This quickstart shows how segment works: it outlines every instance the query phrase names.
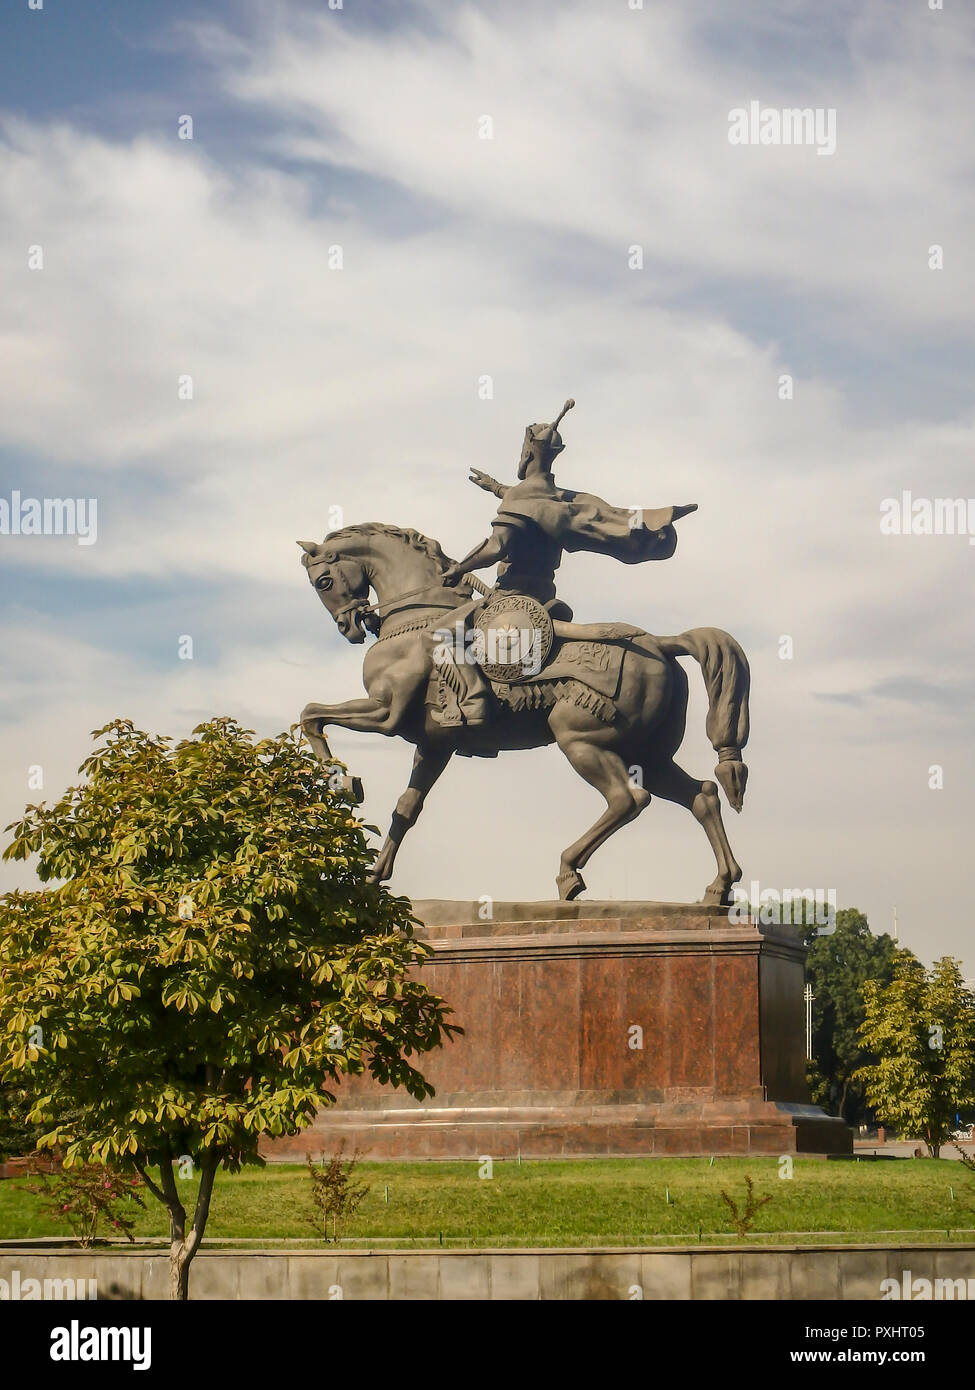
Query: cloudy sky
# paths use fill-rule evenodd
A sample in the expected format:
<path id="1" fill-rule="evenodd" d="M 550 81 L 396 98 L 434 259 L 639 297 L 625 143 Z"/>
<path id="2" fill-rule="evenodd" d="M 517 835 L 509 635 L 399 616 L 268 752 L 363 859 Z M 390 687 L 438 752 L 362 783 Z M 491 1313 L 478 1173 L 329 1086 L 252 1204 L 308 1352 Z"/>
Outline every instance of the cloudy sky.
<path id="1" fill-rule="evenodd" d="M 764 887 L 821 886 L 886 930 L 896 905 L 902 939 L 927 960 L 950 951 L 975 975 L 968 869 L 973 861 L 972 604 L 975 549 L 964 535 L 883 535 L 880 506 L 887 497 L 968 498 L 973 483 L 972 314 L 975 298 L 972 68 L 975 18 L 960 4 L 776 0 L 629 0 L 482 0 L 481 4 L 226 0 L 110 3 L 8 0 L 0 23 L 0 496 L 96 498 L 98 537 L 0 535 L 4 680 L 0 689 L 1 824 L 30 801 L 29 767 L 43 768 L 44 796 L 60 793 L 89 749 L 89 731 L 117 715 L 180 737 L 204 716 L 231 712 L 262 733 L 287 727 L 305 703 L 358 697 L 363 649 L 346 646 L 306 582 L 294 540 L 324 535 L 331 515 L 417 527 L 460 556 L 488 531 L 494 500 L 465 481 L 469 464 L 511 480 L 525 423 L 548 418 L 573 394 L 558 478 L 624 505 L 698 501 L 672 560 L 629 570 L 593 555 L 566 557 L 559 588 L 581 619 L 625 619 L 661 633 L 714 624 L 735 633 L 753 664 L 751 775 L 743 816 L 725 815 L 745 876 Z M 449 767 L 401 854 L 393 887 L 419 897 L 551 897 L 559 852 L 601 813 L 602 803 L 553 748 Z M 589 896 L 696 900 L 714 872 L 708 844 L 686 811 L 656 802 L 592 859 Z M 381 737 L 334 733 L 331 746 L 366 781 L 365 817 L 383 826 L 408 777 L 413 749 Z M 836 148 L 729 143 L 730 111 L 759 106 L 835 109 Z M 703 685 L 695 669 L 683 765 L 710 776 Z M 3 887 L 27 881 L 23 867 L 4 866 Z M 193 661 L 178 659 L 181 636 L 193 636 Z"/>

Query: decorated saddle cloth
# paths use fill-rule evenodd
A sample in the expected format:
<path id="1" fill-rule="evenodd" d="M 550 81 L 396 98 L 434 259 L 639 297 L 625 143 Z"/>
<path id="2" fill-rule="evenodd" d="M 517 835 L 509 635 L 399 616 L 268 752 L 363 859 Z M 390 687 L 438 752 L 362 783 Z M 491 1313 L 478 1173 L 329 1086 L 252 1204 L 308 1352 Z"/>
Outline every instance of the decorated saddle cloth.
<path id="1" fill-rule="evenodd" d="M 542 680 L 554 680 L 575 679 L 600 694 L 612 699 L 617 695 L 625 646 L 595 641 L 569 639 L 561 642 L 537 679 Z"/>
<path id="2" fill-rule="evenodd" d="M 502 704 L 514 710 L 549 707 L 558 700 L 566 700 L 593 713 L 604 722 L 612 722 L 615 714 L 615 698 L 618 692 L 625 646 L 595 641 L 567 639 L 556 643 L 549 658 L 537 675 L 519 679 L 516 683 L 491 678 L 491 685 L 495 695 Z"/>

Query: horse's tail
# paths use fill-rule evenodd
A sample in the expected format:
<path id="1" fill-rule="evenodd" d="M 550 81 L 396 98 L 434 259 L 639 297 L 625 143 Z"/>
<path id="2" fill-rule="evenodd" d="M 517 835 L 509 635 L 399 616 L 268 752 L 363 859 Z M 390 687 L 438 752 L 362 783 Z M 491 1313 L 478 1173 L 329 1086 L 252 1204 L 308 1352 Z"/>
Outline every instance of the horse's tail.
<path id="1" fill-rule="evenodd" d="M 701 665 L 709 700 L 706 733 L 718 756 L 715 774 L 733 808 L 740 813 L 749 771 L 741 758 L 741 751 L 747 741 L 749 732 L 749 710 L 748 703 L 750 675 L 747 659 L 738 642 L 725 631 L 714 628 L 697 628 L 676 636 L 654 638 L 665 655 L 672 656 L 689 655 Z"/>

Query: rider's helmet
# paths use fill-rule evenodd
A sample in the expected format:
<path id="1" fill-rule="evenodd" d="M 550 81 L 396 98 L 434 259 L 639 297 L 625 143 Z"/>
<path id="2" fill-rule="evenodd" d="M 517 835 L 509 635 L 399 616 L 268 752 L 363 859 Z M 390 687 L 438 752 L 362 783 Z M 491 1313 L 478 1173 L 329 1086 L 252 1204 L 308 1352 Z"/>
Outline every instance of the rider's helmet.
<path id="1" fill-rule="evenodd" d="M 562 452 L 565 446 L 557 427 L 565 415 L 576 403 L 570 398 L 565 403 L 559 415 L 553 423 L 536 423 L 526 427 L 522 452 L 518 468 L 518 476 L 521 481 L 525 478 L 528 464 L 531 459 L 534 446 L 545 445 L 547 472 L 555 457 Z"/>

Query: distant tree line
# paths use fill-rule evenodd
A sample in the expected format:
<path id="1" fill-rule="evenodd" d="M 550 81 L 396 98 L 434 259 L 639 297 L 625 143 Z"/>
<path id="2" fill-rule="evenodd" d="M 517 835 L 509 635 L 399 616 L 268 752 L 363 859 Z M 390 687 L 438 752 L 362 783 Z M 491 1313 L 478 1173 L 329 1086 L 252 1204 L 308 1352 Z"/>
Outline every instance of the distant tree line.
<path id="1" fill-rule="evenodd" d="M 863 1081 L 855 1080 L 855 1072 L 878 1059 L 867 1051 L 859 1031 L 865 1021 L 864 986 L 870 980 L 884 987 L 892 981 L 898 946 L 889 934 L 872 935 L 866 915 L 855 908 L 838 910 L 834 930 L 823 934 L 813 925 L 799 928 L 807 947 L 806 978 L 813 990 L 813 1061 L 808 1065 L 807 1078 L 812 1100 L 830 1114 L 843 1118 L 849 1125 L 874 1124 L 877 1116 L 866 1099 Z"/>
<path id="2" fill-rule="evenodd" d="M 975 1105 L 975 998 L 965 985 L 959 962 L 946 956 L 927 969 L 908 948 L 900 946 L 886 933 L 874 937 L 864 913 L 855 908 L 837 911 L 834 930 L 821 934 L 814 925 L 799 927 L 807 946 L 806 977 L 813 990 L 813 1059 L 808 1063 L 807 1076 L 812 1101 L 853 1126 L 884 1124 L 911 1138 L 923 1138 L 934 1157 Z"/>

